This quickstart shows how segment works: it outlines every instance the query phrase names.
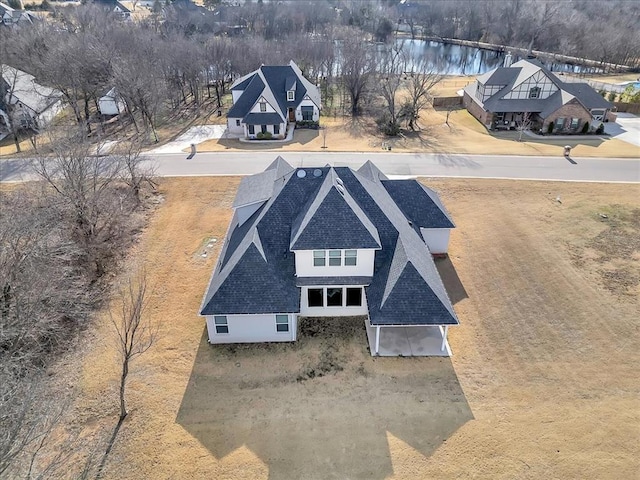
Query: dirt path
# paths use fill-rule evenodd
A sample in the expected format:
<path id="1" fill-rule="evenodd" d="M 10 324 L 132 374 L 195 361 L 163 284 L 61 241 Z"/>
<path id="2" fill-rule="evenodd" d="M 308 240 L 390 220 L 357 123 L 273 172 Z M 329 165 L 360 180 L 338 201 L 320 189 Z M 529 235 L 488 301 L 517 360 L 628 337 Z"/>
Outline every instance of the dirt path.
<path id="1" fill-rule="evenodd" d="M 106 470 L 106 478 L 327 479 L 526 478 L 584 478 L 633 478 L 640 466 L 637 454 L 640 399 L 637 378 L 640 355 L 637 314 L 640 295 L 640 217 L 637 186 L 474 180 L 435 180 L 427 183 L 439 190 L 458 227 L 452 236 L 448 269 L 447 282 L 462 324 L 449 333 L 453 359 L 405 358 L 370 358 L 361 320 L 353 319 L 326 325 L 307 325 L 295 345 L 211 347 L 203 338 L 204 322 L 196 314 L 230 218 L 230 209 L 238 177 L 165 179 L 161 187 L 167 199 L 154 216 L 139 248 L 156 287 L 151 311 L 162 326 L 160 342 L 134 365 L 130 391 L 131 416 L 126 420 Z M 111 422 L 109 396 L 115 376 L 107 323 L 98 326 L 84 362 L 80 409 L 107 411 L 96 421 Z"/>

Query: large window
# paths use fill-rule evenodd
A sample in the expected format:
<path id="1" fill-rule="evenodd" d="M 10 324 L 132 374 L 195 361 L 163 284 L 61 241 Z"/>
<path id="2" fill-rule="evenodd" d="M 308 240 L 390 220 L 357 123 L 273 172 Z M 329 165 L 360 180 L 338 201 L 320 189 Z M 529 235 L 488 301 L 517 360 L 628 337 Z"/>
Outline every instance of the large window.
<path id="1" fill-rule="evenodd" d="M 343 288 L 327 288 L 327 307 L 335 306 L 339 307 L 342 306 Z"/>
<path id="2" fill-rule="evenodd" d="M 273 125 L 273 133 L 277 135 L 278 134 L 280 133 L 280 125 Z"/>
<path id="3" fill-rule="evenodd" d="M 328 266 L 357 266 L 357 250 L 315 250 L 313 253 L 313 266 L 327 266 L 327 255 L 328 257 Z"/>
<path id="4" fill-rule="evenodd" d="M 529 91 L 529 98 L 536 99 L 534 98 L 539 98 L 541 90 L 539 87 L 532 87 Z"/>
<path id="5" fill-rule="evenodd" d="M 346 288 L 346 306 L 362 306 L 362 288 Z"/>
<path id="6" fill-rule="evenodd" d="M 324 289 L 319 288 L 312 289 L 311 287 L 308 291 L 308 307 L 324 307 Z"/>
<path id="7" fill-rule="evenodd" d="M 313 121 L 313 106 L 303 106 L 301 107 L 302 119 L 304 121 Z"/>
<path id="8" fill-rule="evenodd" d="M 240 119 L 236 119 L 236 126 L 240 126 Z"/>
<path id="9" fill-rule="evenodd" d="M 289 320 L 288 315 L 287 315 L 279 314 L 281 315 L 276 315 L 276 331 L 284 333 L 289 331 Z"/>
<path id="10" fill-rule="evenodd" d="M 358 307 L 362 306 L 363 294 L 362 287 L 329 287 L 325 288 L 309 288 L 307 293 L 308 297 L 308 307 Z"/>
<path id="11" fill-rule="evenodd" d="M 251 135 L 255 134 L 255 130 L 254 125 L 249 125 L 248 130 L 249 130 L 249 134 Z"/>
<path id="12" fill-rule="evenodd" d="M 228 334 L 229 330 L 227 318 L 226 316 L 214 316 L 214 320 L 216 332 L 218 334 Z"/>
<path id="13" fill-rule="evenodd" d="M 262 134 L 267 133 L 267 125 L 261 125 L 261 132 L 264 133 Z"/>
<path id="14" fill-rule="evenodd" d="M 571 121 L 570 126 L 571 130 L 577 130 L 578 128 L 580 119 L 578 118 L 571 118 Z"/>

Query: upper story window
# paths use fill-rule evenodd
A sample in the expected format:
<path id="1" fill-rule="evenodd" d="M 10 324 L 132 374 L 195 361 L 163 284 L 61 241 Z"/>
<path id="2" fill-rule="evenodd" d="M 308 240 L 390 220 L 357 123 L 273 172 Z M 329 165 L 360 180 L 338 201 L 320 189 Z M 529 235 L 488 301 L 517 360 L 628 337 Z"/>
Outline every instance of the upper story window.
<path id="1" fill-rule="evenodd" d="M 313 253 L 313 265 L 316 266 L 357 266 L 357 250 L 315 250 Z M 328 264 L 327 261 L 327 256 L 328 258 Z"/>
<path id="2" fill-rule="evenodd" d="M 529 92 L 529 98 L 539 98 L 541 90 L 540 87 L 532 87 Z"/>
<path id="3" fill-rule="evenodd" d="M 295 99 L 295 91 L 291 90 L 290 90 L 288 91 L 287 92 L 287 101 L 294 101 Z"/>
<path id="4" fill-rule="evenodd" d="M 266 102 L 260 102 L 260 112 L 266 112 Z"/>

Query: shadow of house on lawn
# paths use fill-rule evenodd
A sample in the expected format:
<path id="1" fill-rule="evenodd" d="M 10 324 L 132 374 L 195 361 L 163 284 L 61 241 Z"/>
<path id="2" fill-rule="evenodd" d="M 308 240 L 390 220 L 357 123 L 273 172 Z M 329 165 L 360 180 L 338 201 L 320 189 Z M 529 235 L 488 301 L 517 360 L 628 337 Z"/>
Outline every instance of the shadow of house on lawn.
<path id="1" fill-rule="evenodd" d="M 363 317 L 336 319 L 303 319 L 298 343 L 282 344 L 208 345 L 205 331 L 202 337 L 193 368 L 176 420 L 218 459 L 245 445 L 267 465 L 270 479 L 354 478 L 383 479 L 393 474 L 387 432 L 403 441 L 425 456 L 429 456 L 450 436 L 473 417 L 450 360 L 446 358 L 374 358 L 369 355 Z"/>
<path id="2" fill-rule="evenodd" d="M 444 257 L 438 257 L 434 259 L 435 264 L 450 299 L 454 305 L 468 297 L 467 293 L 449 256 Z"/>

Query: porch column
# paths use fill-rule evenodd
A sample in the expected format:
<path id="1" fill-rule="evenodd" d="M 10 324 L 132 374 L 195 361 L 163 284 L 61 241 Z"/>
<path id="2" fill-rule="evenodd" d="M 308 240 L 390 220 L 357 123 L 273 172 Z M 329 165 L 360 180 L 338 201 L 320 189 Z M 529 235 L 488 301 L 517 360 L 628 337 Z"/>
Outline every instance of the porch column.
<path id="1" fill-rule="evenodd" d="M 379 349 L 380 331 L 380 327 L 378 324 L 376 327 L 375 350 L 375 354 L 378 355 Z"/>
<path id="2" fill-rule="evenodd" d="M 445 326 L 444 329 L 443 334 L 443 338 L 441 346 L 441 351 L 445 351 L 446 344 L 447 340 L 448 326 Z"/>

